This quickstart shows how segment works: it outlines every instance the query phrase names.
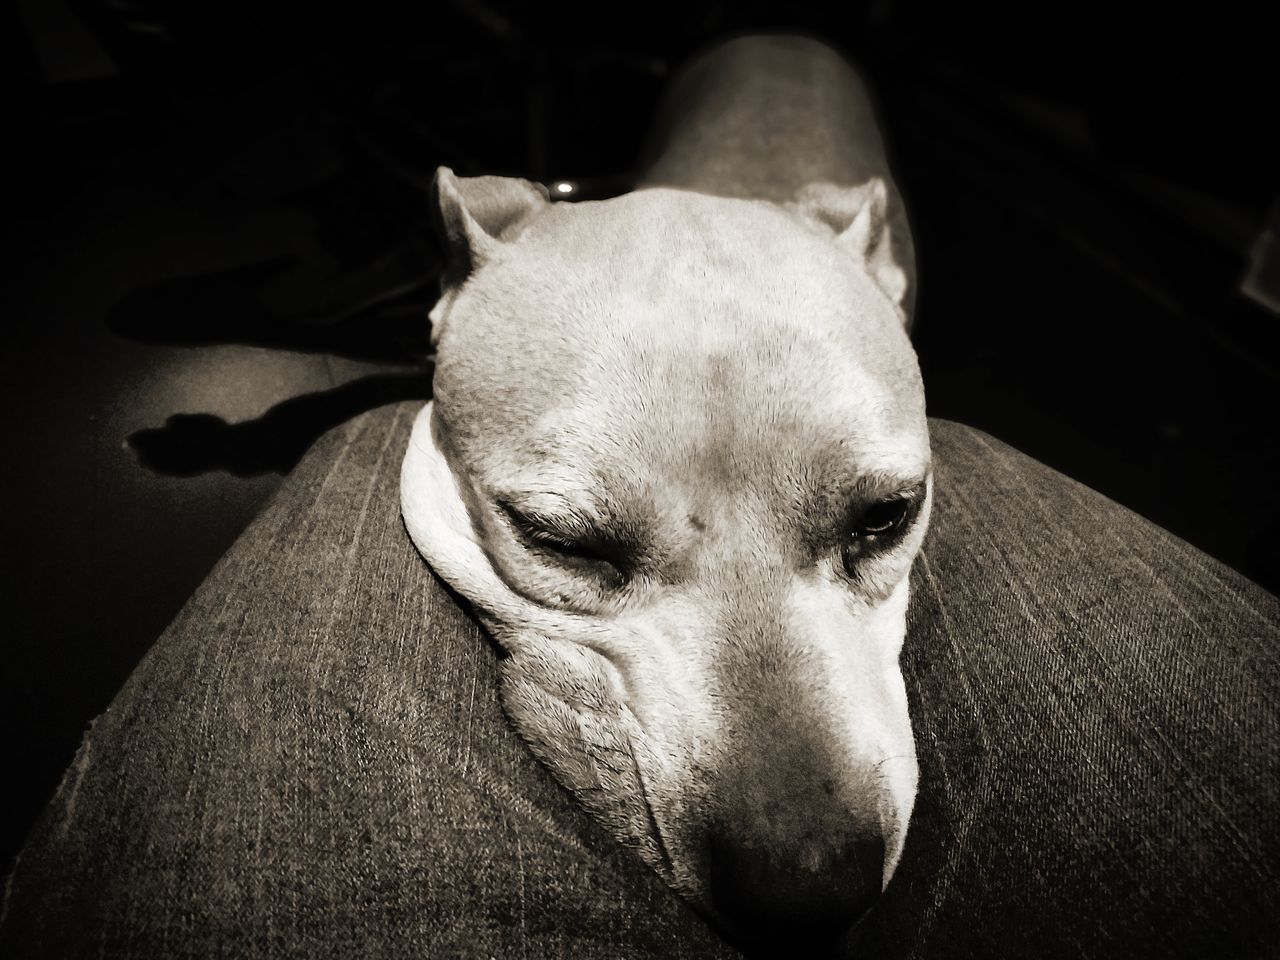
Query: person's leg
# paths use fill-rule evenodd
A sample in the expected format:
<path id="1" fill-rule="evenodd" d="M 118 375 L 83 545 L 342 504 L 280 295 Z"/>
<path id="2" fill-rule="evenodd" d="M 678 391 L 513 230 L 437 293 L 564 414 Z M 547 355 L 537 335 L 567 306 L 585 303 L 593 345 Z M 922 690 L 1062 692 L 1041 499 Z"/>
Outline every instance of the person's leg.
<path id="1" fill-rule="evenodd" d="M 889 956 L 1140 957 L 1261 957 L 1280 945 L 1280 603 L 1249 581 L 1116 504 L 973 429 L 937 420 L 932 424 L 937 490 L 932 529 L 915 571 L 904 664 L 922 770 L 920 792 L 904 859 L 872 924 L 871 937 Z"/>
<path id="2" fill-rule="evenodd" d="M 508 727 L 497 700 L 497 656 L 492 646 L 429 571 L 404 533 L 399 512 L 399 469 L 417 404 L 402 404 L 368 413 L 328 435 L 288 479 L 277 497 L 219 564 L 89 733 L 57 794 L 21 854 L 7 891 L 0 954 L 6 957 L 629 957 L 728 957 L 718 937 L 633 856 L 594 825 L 548 777 Z"/>
<path id="3" fill-rule="evenodd" d="M 396 482 L 414 404 L 378 410 L 330 434 L 289 479 L 281 495 L 223 561 L 94 728 L 23 854 L 9 886 L 0 950 L 5 956 L 147 955 L 307 956 L 719 956 L 729 951 L 627 851 L 615 846 L 541 771 L 506 726 L 496 700 L 497 655 L 417 558 L 399 522 Z M 1276 933 L 1277 601 L 1116 505 L 972 430 L 936 422 L 937 508 L 918 569 L 904 660 L 922 769 L 921 790 L 904 859 L 883 901 L 866 922 L 869 944 L 890 957 L 1238 955 Z"/>

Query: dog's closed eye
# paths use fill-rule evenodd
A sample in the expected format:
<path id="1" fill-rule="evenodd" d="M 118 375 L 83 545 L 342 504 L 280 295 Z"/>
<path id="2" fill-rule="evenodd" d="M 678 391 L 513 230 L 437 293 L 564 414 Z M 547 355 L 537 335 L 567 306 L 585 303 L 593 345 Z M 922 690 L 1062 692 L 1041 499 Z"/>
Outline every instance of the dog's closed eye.
<path id="1" fill-rule="evenodd" d="M 624 570 L 624 552 L 621 547 L 596 531 L 586 519 L 576 514 L 552 514 L 522 510 L 508 502 L 501 502 L 500 506 L 513 527 L 525 544 L 551 560 L 576 572 L 605 578 L 613 586 L 621 585 L 627 579 Z"/>

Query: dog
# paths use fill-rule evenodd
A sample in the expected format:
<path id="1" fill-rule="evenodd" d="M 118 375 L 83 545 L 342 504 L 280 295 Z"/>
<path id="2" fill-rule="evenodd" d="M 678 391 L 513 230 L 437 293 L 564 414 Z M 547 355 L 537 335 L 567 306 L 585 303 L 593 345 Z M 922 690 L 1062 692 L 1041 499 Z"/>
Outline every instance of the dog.
<path id="1" fill-rule="evenodd" d="M 521 179 L 436 173 L 435 192 L 450 262 L 431 321 L 437 357 L 433 399 L 416 420 L 402 472 L 402 512 L 412 540 L 440 577 L 466 599 L 502 648 L 503 708 L 529 748 L 600 821 L 740 946 L 820 949 L 841 943 L 889 881 L 902 854 L 919 773 L 899 658 L 904 637 L 909 573 L 928 524 L 933 481 L 923 388 L 908 329 L 915 289 L 910 236 L 867 93 L 848 62 L 818 41 L 796 37 L 742 37 L 702 55 L 674 81 L 659 112 L 648 161 L 633 191 L 600 202 L 552 203 L 545 187 Z"/>

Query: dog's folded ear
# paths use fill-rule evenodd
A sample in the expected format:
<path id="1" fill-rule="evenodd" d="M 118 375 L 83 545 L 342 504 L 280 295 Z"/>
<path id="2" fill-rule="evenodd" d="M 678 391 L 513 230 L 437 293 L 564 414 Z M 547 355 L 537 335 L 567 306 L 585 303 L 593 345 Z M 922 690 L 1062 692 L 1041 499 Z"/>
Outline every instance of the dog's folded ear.
<path id="1" fill-rule="evenodd" d="M 501 244 L 514 239 L 527 219 L 550 204 L 547 187 L 523 179 L 493 176 L 457 177 L 450 168 L 441 166 L 435 174 L 433 193 L 447 249 L 446 286 L 458 284 L 491 257 Z"/>
<path id="2" fill-rule="evenodd" d="M 879 177 L 874 177 L 864 183 L 854 186 L 820 183 L 809 184 L 799 191 L 791 205 L 796 211 L 831 228 L 837 236 L 837 243 L 862 264 L 873 279 L 893 301 L 901 306 L 908 286 L 908 278 L 893 256 L 890 224 L 888 220 L 888 197 L 885 182 Z"/>

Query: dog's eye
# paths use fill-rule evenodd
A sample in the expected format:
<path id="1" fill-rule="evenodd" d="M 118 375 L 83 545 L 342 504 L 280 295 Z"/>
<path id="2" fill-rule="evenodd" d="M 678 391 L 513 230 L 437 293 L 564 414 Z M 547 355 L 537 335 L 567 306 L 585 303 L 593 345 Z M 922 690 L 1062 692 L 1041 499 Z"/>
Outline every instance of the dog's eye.
<path id="1" fill-rule="evenodd" d="M 546 531 L 533 529 L 525 531 L 528 539 L 538 546 L 567 558 L 586 560 L 603 560 L 607 559 L 600 551 L 587 544 L 566 539 Z"/>
<path id="2" fill-rule="evenodd" d="M 853 536 L 857 538 L 880 536 L 890 533 L 901 527 L 906 518 L 912 502 L 904 498 L 898 497 L 882 500 L 873 504 L 866 509 L 854 527 Z"/>
<path id="3" fill-rule="evenodd" d="M 846 573 L 855 577 L 859 560 L 876 552 L 877 548 L 896 541 L 895 534 L 902 529 L 911 514 L 915 501 L 910 498 L 898 496 L 878 501 L 865 508 L 853 523 L 848 536 L 841 548 L 840 559 Z"/>
<path id="4" fill-rule="evenodd" d="M 626 583 L 627 577 L 617 551 L 608 545 L 571 541 L 540 531 L 535 534 L 528 534 L 528 539 L 535 548 L 544 551 L 560 566 L 601 582 L 611 588 L 619 588 Z"/>
<path id="5" fill-rule="evenodd" d="M 522 512 L 510 505 L 502 504 L 509 518 L 526 543 L 561 565 L 581 573 L 602 577 L 610 582 L 623 580 L 621 551 L 606 539 L 588 530 L 577 531 L 572 535 L 557 528 L 567 524 L 557 524 L 555 529 L 545 518 L 539 519 Z"/>

